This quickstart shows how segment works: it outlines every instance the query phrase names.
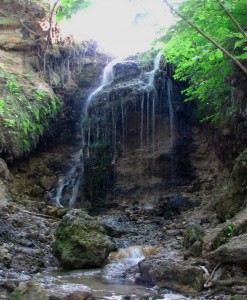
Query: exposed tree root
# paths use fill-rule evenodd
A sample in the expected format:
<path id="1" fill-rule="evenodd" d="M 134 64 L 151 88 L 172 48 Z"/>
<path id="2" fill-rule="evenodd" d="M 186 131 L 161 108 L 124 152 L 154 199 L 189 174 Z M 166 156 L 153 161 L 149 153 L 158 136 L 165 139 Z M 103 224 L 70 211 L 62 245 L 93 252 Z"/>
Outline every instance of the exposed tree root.
<path id="1" fill-rule="evenodd" d="M 61 221 L 60 220 L 59 218 L 55 218 L 55 217 L 43 214 L 36 213 L 24 210 L 19 210 L 24 213 L 25 213 L 39 217 L 47 218 L 48 219 L 52 219 L 57 221 Z"/>

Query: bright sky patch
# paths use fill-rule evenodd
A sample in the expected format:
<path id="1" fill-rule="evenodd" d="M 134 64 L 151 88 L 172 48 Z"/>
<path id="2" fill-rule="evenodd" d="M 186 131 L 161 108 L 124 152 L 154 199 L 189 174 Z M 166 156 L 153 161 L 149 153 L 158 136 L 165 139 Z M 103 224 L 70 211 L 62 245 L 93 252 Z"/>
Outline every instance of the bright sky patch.
<path id="1" fill-rule="evenodd" d="M 125 56 L 139 51 L 143 51 L 149 48 L 151 43 L 157 36 L 156 32 L 161 28 L 168 27 L 172 23 L 174 19 L 165 5 L 162 0 L 94 0 L 92 6 L 86 10 L 78 12 L 72 19 L 70 22 L 64 22 L 62 26 L 64 34 L 73 34 L 77 40 L 83 40 L 92 39 L 97 41 L 100 48 L 111 53 L 116 56 Z"/>

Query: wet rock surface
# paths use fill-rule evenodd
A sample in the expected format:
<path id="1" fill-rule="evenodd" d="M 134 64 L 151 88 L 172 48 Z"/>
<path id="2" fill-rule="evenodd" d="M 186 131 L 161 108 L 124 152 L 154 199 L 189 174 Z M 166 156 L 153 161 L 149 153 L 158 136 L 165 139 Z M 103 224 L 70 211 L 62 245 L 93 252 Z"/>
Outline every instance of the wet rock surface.
<path id="1" fill-rule="evenodd" d="M 146 283 L 166 288 L 187 294 L 195 294 L 202 291 L 204 282 L 203 273 L 202 269 L 200 267 L 191 265 L 190 264 L 175 258 L 168 258 L 165 256 L 161 256 L 159 257 L 147 258 L 140 262 L 139 265 L 141 276 L 140 280 L 142 280 Z"/>
<path id="2" fill-rule="evenodd" d="M 28 300 L 32 299 L 41 300 L 49 300 L 49 297 L 47 291 L 40 285 L 36 282 L 32 280 L 31 281 L 21 282 L 18 287 L 18 288 L 15 289 L 11 295 L 11 298 L 19 300 Z"/>
<path id="3" fill-rule="evenodd" d="M 43 270 L 49 266 L 56 266 L 57 262 L 56 261 L 51 253 L 51 244 L 53 241 L 53 234 L 58 222 L 53 219 L 47 219 L 41 216 L 35 215 L 35 212 L 31 212 L 16 205 L 17 204 L 8 203 L 0 209 L 0 238 L 2 258 L 0 262 L 1 266 L 1 272 L 0 276 L 4 278 L 19 279 L 19 271 L 22 275 L 35 273 Z"/>
<path id="4" fill-rule="evenodd" d="M 230 241 L 225 244 L 220 246 L 214 251 L 210 253 L 210 255 L 214 260 L 227 262 L 240 263 L 246 263 L 247 261 L 247 234 L 242 234 L 242 235 L 234 237 L 232 237 Z"/>
<path id="5" fill-rule="evenodd" d="M 88 298 L 93 295 L 92 294 L 91 290 L 87 287 L 80 284 L 63 284 L 54 287 L 48 290 L 49 300 L 83 300 Z"/>
<path id="6" fill-rule="evenodd" d="M 116 247 L 113 241 L 107 236 L 106 231 L 96 220 L 83 211 L 78 209 L 74 209 L 67 213 L 56 229 L 56 239 L 53 246 L 53 252 L 63 267 L 69 269 L 76 269 L 97 267 L 102 266 L 108 256 Z"/>

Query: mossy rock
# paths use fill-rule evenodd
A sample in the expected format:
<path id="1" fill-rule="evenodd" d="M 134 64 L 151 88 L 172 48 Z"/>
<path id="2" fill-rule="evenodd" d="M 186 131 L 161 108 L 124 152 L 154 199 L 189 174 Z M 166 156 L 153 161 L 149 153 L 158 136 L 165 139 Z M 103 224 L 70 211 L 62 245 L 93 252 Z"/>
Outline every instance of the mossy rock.
<path id="1" fill-rule="evenodd" d="M 54 243 L 53 250 L 54 254 L 58 259 L 61 265 L 62 266 L 67 269 L 75 269 L 97 267 L 101 267 L 111 251 L 115 250 L 115 245 L 107 234 L 103 226 L 97 223 L 94 218 L 90 216 L 85 212 L 79 209 L 74 209 L 67 213 L 59 225 L 56 232 L 56 239 Z"/>
<path id="2" fill-rule="evenodd" d="M 183 243 L 184 247 L 188 249 L 189 248 L 195 243 L 198 242 L 202 243 L 203 242 L 204 234 L 205 236 L 204 230 L 200 225 L 194 224 L 190 224 L 186 229 L 183 236 L 184 237 L 184 241 Z"/>
<path id="3" fill-rule="evenodd" d="M 245 195 L 239 193 L 234 191 L 234 187 L 232 190 L 228 192 L 220 198 L 218 203 L 215 206 L 216 211 L 218 219 L 223 222 L 230 219 L 239 212 L 244 203 L 245 199 Z"/>
<path id="4" fill-rule="evenodd" d="M 29 281 L 20 283 L 19 288 L 18 286 L 10 296 L 12 300 L 28 300 L 32 299 L 39 300 L 47 300 L 50 298 L 49 297 L 45 289 L 38 284 L 38 283 L 33 280 Z"/>

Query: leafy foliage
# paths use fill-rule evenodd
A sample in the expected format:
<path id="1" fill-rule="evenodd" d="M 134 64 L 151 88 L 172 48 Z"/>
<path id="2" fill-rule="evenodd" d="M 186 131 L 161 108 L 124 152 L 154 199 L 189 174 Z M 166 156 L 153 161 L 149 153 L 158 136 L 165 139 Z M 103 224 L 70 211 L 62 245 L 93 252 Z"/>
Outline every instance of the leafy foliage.
<path id="1" fill-rule="evenodd" d="M 69 18 L 78 11 L 89 7 L 91 3 L 91 0 L 61 0 L 59 5 L 57 15 L 56 13 L 57 21 L 59 21 L 65 18 Z"/>
<path id="2" fill-rule="evenodd" d="M 184 20 L 179 20 L 176 24 L 169 29 L 165 33 L 160 39 L 162 50 L 168 62 L 173 63 L 176 67 L 174 78 L 190 82 L 190 86 L 184 92 L 188 101 L 197 99 L 198 103 L 198 117 L 202 120 L 210 120 L 218 123 L 227 121 L 230 117 L 234 115 L 238 109 L 237 105 L 231 97 L 231 88 L 228 82 L 229 77 L 234 71 L 233 65 L 231 60 L 223 54 L 221 50 L 217 48 L 191 27 Z M 210 37 L 212 38 L 233 55 L 238 60 L 247 60 L 247 40 L 232 21 L 216 0 L 184 0 L 179 6 L 178 11 Z M 246 4 L 246 0 L 233 0 L 222 2 L 227 9 L 242 27 L 245 31 L 247 29 Z"/>
<path id="3" fill-rule="evenodd" d="M 18 156 L 25 152 L 29 151 L 36 145 L 44 131 L 48 125 L 48 121 L 55 116 L 59 109 L 59 103 L 57 98 L 55 98 L 54 94 L 44 90 L 34 88 L 31 77 L 26 74 L 15 74 L 7 71 L 0 67 L 0 86 L 2 87 L 0 95 L 0 150 L 10 153 L 11 155 Z"/>

